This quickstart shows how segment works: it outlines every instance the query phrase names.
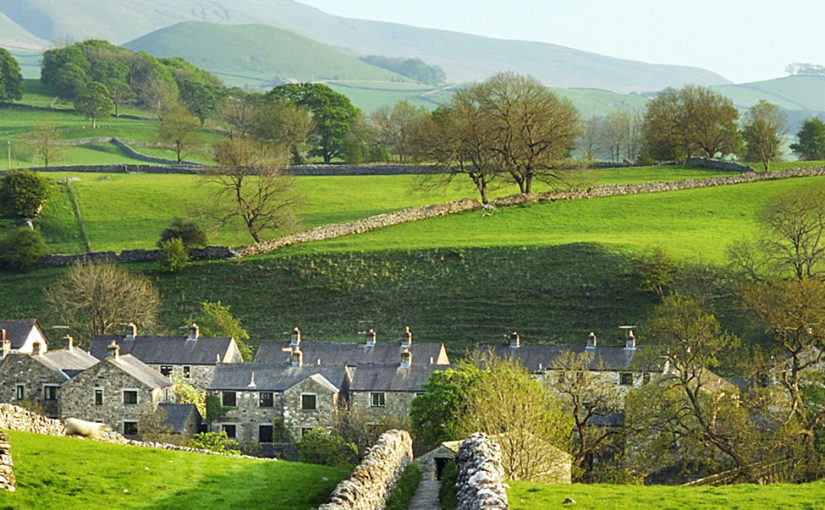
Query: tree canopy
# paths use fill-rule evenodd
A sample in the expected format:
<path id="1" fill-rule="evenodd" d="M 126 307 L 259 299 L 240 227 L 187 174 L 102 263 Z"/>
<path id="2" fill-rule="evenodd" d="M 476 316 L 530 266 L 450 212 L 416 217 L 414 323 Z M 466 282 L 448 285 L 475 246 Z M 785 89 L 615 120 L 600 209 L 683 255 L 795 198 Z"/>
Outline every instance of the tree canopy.
<path id="1" fill-rule="evenodd" d="M 790 146 L 792 151 L 803 160 L 821 160 L 825 159 L 825 123 L 816 117 L 804 121 L 800 129 L 797 134 L 798 142 Z"/>
<path id="2" fill-rule="evenodd" d="M 54 187 L 54 182 L 43 175 L 27 170 L 21 170 L 11 169 L 0 181 L 0 215 L 14 219 L 33 219 L 41 212 L 44 204 L 52 194 Z"/>
<path id="3" fill-rule="evenodd" d="M 760 161 L 765 167 L 765 172 L 769 171 L 771 161 L 781 155 L 782 138 L 787 132 L 787 117 L 780 108 L 764 100 L 760 100 L 757 104 L 752 106 L 746 116 L 743 137 L 747 146 L 747 160 L 752 161 Z"/>
<path id="4" fill-rule="evenodd" d="M 23 79 L 19 64 L 9 51 L 0 47 L 0 102 L 20 100 L 22 98 L 23 86 Z"/>

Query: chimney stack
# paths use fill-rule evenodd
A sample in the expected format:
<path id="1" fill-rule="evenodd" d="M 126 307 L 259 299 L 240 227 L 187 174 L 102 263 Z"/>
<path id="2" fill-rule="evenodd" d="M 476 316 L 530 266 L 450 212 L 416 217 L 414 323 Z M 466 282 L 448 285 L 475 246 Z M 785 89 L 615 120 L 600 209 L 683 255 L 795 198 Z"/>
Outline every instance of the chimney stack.
<path id="1" fill-rule="evenodd" d="M 73 343 L 74 339 L 71 335 L 67 334 L 64 338 L 65 346 L 66 350 L 71 351 L 73 351 Z"/>
<path id="2" fill-rule="evenodd" d="M 108 347 L 108 354 L 107 358 L 118 359 L 119 359 L 119 345 L 117 345 L 116 341 L 112 340 Z"/>
<path id="3" fill-rule="evenodd" d="M 131 323 L 127 324 L 126 329 L 125 339 L 130 340 L 134 340 L 137 335 L 137 329 L 135 324 L 134 323 Z"/>
<path id="4" fill-rule="evenodd" d="M 299 347 L 301 342 L 301 332 L 299 328 L 295 327 L 292 332 L 291 337 L 290 346 L 293 347 Z"/>
<path id="5" fill-rule="evenodd" d="M 515 331 L 513 331 L 509 336 L 509 344 L 511 349 L 518 349 L 520 346 L 520 338 L 519 334 Z"/>
<path id="6" fill-rule="evenodd" d="M 628 350 L 636 350 L 636 340 L 632 330 L 628 330 L 628 332 L 626 338 L 626 342 L 625 349 Z"/>
<path id="7" fill-rule="evenodd" d="M 2 342 L 2 352 L 4 359 L 11 351 L 11 341 L 7 338 L 7 334 L 6 329 L 0 329 L 0 342 Z"/>
<path id="8" fill-rule="evenodd" d="M 253 370 L 251 374 L 251 378 L 250 382 L 247 386 L 247 388 L 253 389 L 257 387 L 255 380 L 255 373 Z"/>
<path id="9" fill-rule="evenodd" d="M 190 326 L 189 329 L 189 336 L 187 337 L 187 341 L 196 340 L 199 338 L 199 328 L 197 324 L 193 322 Z"/>
<path id="10" fill-rule="evenodd" d="M 400 366 L 403 368 L 410 368 L 412 361 L 412 355 L 411 351 L 407 348 L 402 348 L 400 355 Z"/>
<path id="11" fill-rule="evenodd" d="M 291 351 L 291 367 L 298 368 L 302 367 L 303 355 L 301 349 L 297 347 Z"/>
<path id="12" fill-rule="evenodd" d="M 376 343 L 376 334 L 375 329 L 371 328 L 366 332 L 365 345 L 368 347 L 374 347 Z"/>
<path id="13" fill-rule="evenodd" d="M 405 348 L 410 348 L 412 344 L 413 339 L 412 338 L 412 334 L 409 326 L 406 326 L 401 338 L 401 345 L 402 349 Z"/>
<path id="14" fill-rule="evenodd" d="M 588 336 L 587 340 L 586 349 L 588 350 L 592 350 L 596 349 L 597 345 L 597 338 L 594 332 L 591 332 Z"/>

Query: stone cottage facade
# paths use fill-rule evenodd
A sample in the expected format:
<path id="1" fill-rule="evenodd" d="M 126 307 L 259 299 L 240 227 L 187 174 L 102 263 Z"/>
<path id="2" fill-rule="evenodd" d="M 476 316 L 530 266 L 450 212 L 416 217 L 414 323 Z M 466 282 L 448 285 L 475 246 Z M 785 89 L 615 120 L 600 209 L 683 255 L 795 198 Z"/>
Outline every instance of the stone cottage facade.
<path id="1" fill-rule="evenodd" d="M 139 432 L 137 426 L 141 414 L 156 407 L 159 403 L 175 402 L 174 387 L 170 380 L 148 366 L 132 355 L 120 355 L 116 346 L 112 347 L 111 354 L 65 383 L 61 389 L 60 417 L 64 419 L 71 417 L 108 424 L 116 431 L 126 436 L 136 436 Z"/>
<path id="2" fill-rule="evenodd" d="M 98 359 L 104 359 L 112 342 L 118 345 L 122 355 L 131 354 L 163 375 L 169 377 L 175 376 L 188 381 L 198 389 L 205 390 L 212 378 L 217 364 L 240 363 L 244 362 L 234 339 L 229 337 L 202 337 L 196 323 L 190 326 L 188 336 L 183 337 L 138 335 L 136 325 L 129 324 L 125 336 L 105 335 L 94 337 L 90 347 L 90 353 Z"/>

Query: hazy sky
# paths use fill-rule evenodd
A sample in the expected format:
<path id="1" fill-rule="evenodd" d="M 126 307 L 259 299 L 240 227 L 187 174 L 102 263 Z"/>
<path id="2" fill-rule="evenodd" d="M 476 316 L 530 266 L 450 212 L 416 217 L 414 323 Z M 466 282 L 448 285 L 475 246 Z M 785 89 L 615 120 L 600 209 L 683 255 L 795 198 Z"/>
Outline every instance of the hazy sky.
<path id="1" fill-rule="evenodd" d="M 647 62 L 697 66 L 716 72 L 737 83 L 762 80 L 783 76 L 786 64 L 801 62 L 825 65 L 825 1 L 821 0 L 688 0 L 676 2 L 671 0 L 296 0 L 333 14 L 355 18 L 395 22 L 424 27 L 445 29 L 499 38 L 543 41 L 610 56 Z"/>

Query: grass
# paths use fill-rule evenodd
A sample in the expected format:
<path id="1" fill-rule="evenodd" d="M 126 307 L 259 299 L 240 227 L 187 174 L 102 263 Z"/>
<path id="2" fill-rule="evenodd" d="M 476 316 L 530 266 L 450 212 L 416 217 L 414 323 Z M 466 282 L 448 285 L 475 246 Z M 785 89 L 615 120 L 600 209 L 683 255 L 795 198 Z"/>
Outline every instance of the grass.
<path id="1" fill-rule="evenodd" d="M 825 482 L 821 481 L 807 484 L 779 484 L 763 486 L 747 485 L 738 485 L 719 487 L 697 487 L 610 485 L 546 485 L 528 482 L 511 481 L 508 496 L 511 510 L 531 510 L 574 507 L 578 509 L 620 510 L 649 508 L 654 509 L 720 509 L 759 510 L 767 508 L 776 509 L 821 509 L 825 503 Z M 563 505 L 565 498 L 571 498 L 576 501 L 576 505 Z"/>
<path id="2" fill-rule="evenodd" d="M 110 444 L 79 439 L 44 436 L 19 432 L 10 432 L 17 487 L 16 493 L 0 493 L 0 506 L 9 509 L 51 508 L 74 509 L 149 508 L 157 509 L 202 508 L 232 508 L 311 509 L 324 502 L 336 484 L 349 474 L 345 469 L 280 461 L 274 462 L 250 459 L 242 459 Z"/>
<path id="3" fill-rule="evenodd" d="M 417 489 L 422 477 L 422 474 L 417 462 L 413 462 L 407 465 L 397 483 L 396 487 L 389 496 L 385 505 L 386 510 L 407 510 L 408 507 Z"/>

